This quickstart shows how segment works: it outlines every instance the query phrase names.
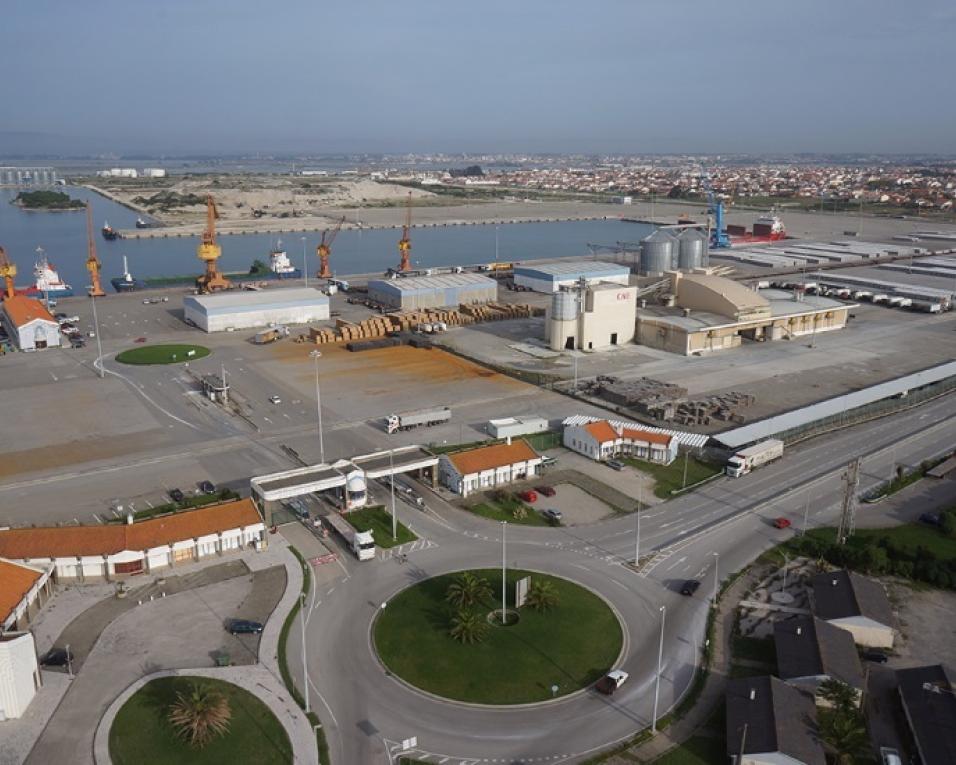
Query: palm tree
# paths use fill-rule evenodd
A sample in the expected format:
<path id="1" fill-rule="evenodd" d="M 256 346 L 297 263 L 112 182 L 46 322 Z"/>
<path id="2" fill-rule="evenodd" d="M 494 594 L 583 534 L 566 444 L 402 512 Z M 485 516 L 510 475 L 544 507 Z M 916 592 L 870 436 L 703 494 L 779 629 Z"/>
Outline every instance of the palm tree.
<path id="1" fill-rule="evenodd" d="M 228 730 L 231 712 L 228 700 L 222 693 L 205 684 L 192 683 L 188 692 L 177 692 L 177 699 L 169 708 L 168 719 L 179 735 L 193 748 L 204 748 L 214 737 L 224 735 Z"/>
<path id="2" fill-rule="evenodd" d="M 551 581 L 543 580 L 545 581 L 534 581 L 530 588 L 526 599 L 525 604 L 538 611 L 542 612 L 546 612 L 558 605 L 560 601 L 560 597 Z"/>
<path id="3" fill-rule="evenodd" d="M 838 765 L 853 765 L 866 757 L 869 753 L 869 739 L 863 718 L 859 711 L 854 709 L 850 712 L 838 709 L 821 711 L 819 729 L 821 738 L 831 749 L 835 755 Z"/>
<path id="4" fill-rule="evenodd" d="M 491 588 L 486 580 L 470 572 L 463 572 L 448 588 L 446 594 L 446 600 L 460 610 L 469 608 L 474 605 L 491 597 Z"/>
<path id="5" fill-rule="evenodd" d="M 853 713 L 857 708 L 857 703 L 858 699 L 857 692 L 847 684 L 836 679 L 830 678 L 821 683 L 819 687 L 818 694 L 822 699 L 829 703 L 831 707 L 845 713 Z"/>
<path id="6" fill-rule="evenodd" d="M 459 610 L 456 615 L 452 618 L 449 632 L 452 637 L 462 643 L 467 644 L 479 643 L 483 640 L 487 632 L 488 626 L 484 618 L 480 615 Z"/>

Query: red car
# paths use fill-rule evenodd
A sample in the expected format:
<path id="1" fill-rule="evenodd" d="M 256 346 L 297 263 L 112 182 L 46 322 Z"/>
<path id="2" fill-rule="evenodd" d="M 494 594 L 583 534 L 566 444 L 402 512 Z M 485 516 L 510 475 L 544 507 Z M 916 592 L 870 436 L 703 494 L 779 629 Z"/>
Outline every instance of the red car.
<path id="1" fill-rule="evenodd" d="M 776 528 L 781 529 L 789 528 L 792 525 L 790 520 L 784 517 L 779 517 L 774 520 L 773 524 Z"/>
<path id="2" fill-rule="evenodd" d="M 556 495 L 556 491 L 553 487 L 544 485 L 536 487 L 536 491 L 540 494 L 547 497 L 552 497 Z"/>
<path id="3" fill-rule="evenodd" d="M 518 493 L 518 498 L 525 502 L 532 503 L 537 501 L 538 497 L 537 493 L 533 490 L 526 490 Z"/>
<path id="4" fill-rule="evenodd" d="M 147 342 L 147 338 L 145 337 L 139 337 L 134 340 L 135 343 L 143 343 Z"/>

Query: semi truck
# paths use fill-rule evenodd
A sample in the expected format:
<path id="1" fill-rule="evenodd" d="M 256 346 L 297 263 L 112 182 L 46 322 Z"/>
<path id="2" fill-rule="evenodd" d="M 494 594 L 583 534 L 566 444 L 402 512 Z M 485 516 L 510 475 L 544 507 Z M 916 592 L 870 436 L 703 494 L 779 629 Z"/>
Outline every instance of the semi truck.
<path id="1" fill-rule="evenodd" d="M 254 338 L 254 344 L 266 344 L 274 342 L 289 335 L 289 330 L 286 326 L 277 325 L 257 332 Z"/>
<path id="2" fill-rule="evenodd" d="M 784 442 L 776 439 L 769 439 L 735 453 L 728 461 L 725 470 L 727 475 L 735 478 L 746 474 L 755 468 L 779 458 L 783 455 L 784 447 Z"/>
<path id="3" fill-rule="evenodd" d="M 386 421 L 387 433 L 392 434 L 400 430 L 408 430 L 416 427 L 437 425 L 447 422 L 451 419 L 451 409 L 447 407 L 439 407 L 392 414 L 387 417 Z"/>
<path id="4" fill-rule="evenodd" d="M 372 533 L 368 531 L 358 531 L 347 521 L 345 517 L 334 511 L 323 519 L 343 540 L 348 548 L 360 561 L 371 560 L 375 558 L 375 544 Z"/>

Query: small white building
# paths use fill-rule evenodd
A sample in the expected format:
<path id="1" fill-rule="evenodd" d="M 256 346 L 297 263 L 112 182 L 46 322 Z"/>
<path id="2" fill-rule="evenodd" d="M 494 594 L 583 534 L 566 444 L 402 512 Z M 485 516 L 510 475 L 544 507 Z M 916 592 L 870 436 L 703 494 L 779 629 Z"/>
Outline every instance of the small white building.
<path id="1" fill-rule="evenodd" d="M 185 318 L 207 332 L 212 332 L 268 326 L 272 324 L 304 324 L 314 321 L 326 320 L 330 318 L 329 298 L 314 288 L 276 288 L 262 291 L 233 291 L 215 294 L 188 296 L 183 299 Z"/>
<path id="2" fill-rule="evenodd" d="M 529 435 L 549 431 L 549 423 L 547 419 L 535 416 L 528 417 L 512 417 L 489 420 L 485 429 L 492 438 L 499 439 Z"/>
<path id="3" fill-rule="evenodd" d="M 143 173 L 143 177 L 148 178 L 162 178 L 166 177 L 167 173 L 166 169 L 160 168 L 154 168 L 144 168 Z"/>
<path id="4" fill-rule="evenodd" d="M 40 608 L 45 600 L 53 593 L 53 564 L 41 565 L 32 565 L 20 564 L 0 558 L 0 633 L 26 629 L 32 617 Z"/>
<path id="5" fill-rule="evenodd" d="M 506 443 L 480 447 L 441 455 L 439 462 L 439 481 L 452 491 L 464 497 L 474 492 L 495 487 L 538 475 L 542 459 L 524 439 L 513 441 Z"/>
<path id="6" fill-rule="evenodd" d="M 12 632 L 0 635 L 0 722 L 21 717 L 24 713 L 42 683 L 39 670 L 34 639 L 30 632 Z"/>
<path id="7" fill-rule="evenodd" d="M 811 579 L 813 609 L 816 616 L 851 633 L 855 642 L 862 646 L 881 648 L 892 648 L 894 644 L 896 621 L 890 601 L 881 583 L 847 570 L 838 570 L 814 575 Z"/>
<path id="8" fill-rule="evenodd" d="M 679 443 L 676 437 L 668 434 L 614 425 L 605 419 L 584 424 L 566 426 L 563 433 L 563 443 L 565 447 L 596 460 L 601 461 L 624 455 L 663 465 L 671 464 L 677 457 Z"/>
<path id="9" fill-rule="evenodd" d="M 0 318 L 8 335 L 21 351 L 33 351 L 60 346 L 61 336 L 59 325 L 41 301 L 20 295 L 4 299 Z"/>
<path id="10" fill-rule="evenodd" d="M 0 556 L 28 565 L 44 567 L 52 564 L 56 581 L 112 580 L 117 577 L 149 573 L 251 546 L 259 547 L 264 541 L 265 526 L 251 499 L 244 499 L 124 524 L 110 524 L 91 526 L 33 527 L 0 530 Z"/>

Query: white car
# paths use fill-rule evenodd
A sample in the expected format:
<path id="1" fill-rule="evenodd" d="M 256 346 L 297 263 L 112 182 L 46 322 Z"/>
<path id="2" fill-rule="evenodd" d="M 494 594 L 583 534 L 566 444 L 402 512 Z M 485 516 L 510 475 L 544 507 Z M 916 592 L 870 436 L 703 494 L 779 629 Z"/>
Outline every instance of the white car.
<path id="1" fill-rule="evenodd" d="M 622 670 L 611 670 L 602 678 L 598 682 L 595 687 L 599 692 L 607 695 L 611 695 L 625 683 L 629 677 L 628 673 Z"/>
<path id="2" fill-rule="evenodd" d="M 277 405 L 281 403 L 281 399 L 278 395 L 274 395 L 269 397 L 269 402 L 273 404 Z"/>

